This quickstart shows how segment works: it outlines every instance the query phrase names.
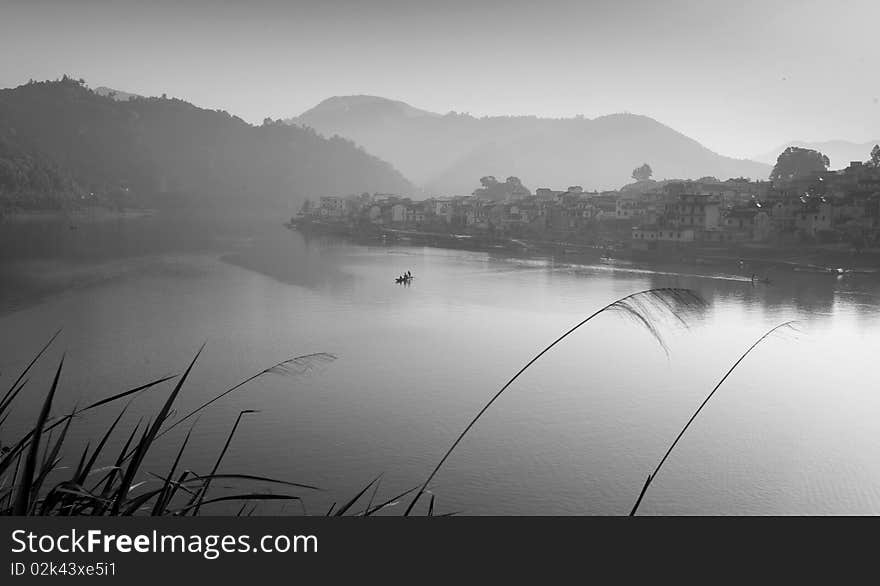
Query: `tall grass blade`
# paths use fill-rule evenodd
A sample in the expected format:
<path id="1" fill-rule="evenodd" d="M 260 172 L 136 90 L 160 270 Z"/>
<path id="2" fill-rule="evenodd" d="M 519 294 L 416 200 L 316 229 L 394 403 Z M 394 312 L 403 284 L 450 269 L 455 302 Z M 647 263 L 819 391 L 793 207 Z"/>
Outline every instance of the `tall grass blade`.
<path id="1" fill-rule="evenodd" d="M 54 495 L 51 493 L 57 493 L 58 487 L 64 484 L 75 484 L 81 476 L 86 464 L 87 459 L 91 445 L 91 441 L 88 441 L 81 455 L 76 468 L 70 480 L 61 483 L 52 490 L 45 500 L 48 501 Z M 63 516 L 67 515 L 72 509 L 69 502 L 72 497 L 68 494 L 62 494 L 59 498 L 59 514 Z"/>
<path id="2" fill-rule="evenodd" d="M 81 512 L 90 506 L 94 507 L 98 504 L 106 503 L 100 497 L 89 492 L 81 485 L 68 481 L 61 483 L 52 489 L 50 496 L 61 497 L 61 503 L 59 506 L 59 513 L 63 516 L 69 516 Z"/>
<path id="3" fill-rule="evenodd" d="M 202 506 L 213 503 L 229 501 L 250 500 L 301 500 L 299 496 L 264 493 L 249 493 L 247 494 L 222 496 L 204 500 L 199 503 Z M 182 513 L 196 506 L 196 504 L 192 504 L 175 511 L 176 515 Z"/>
<path id="4" fill-rule="evenodd" d="M 337 510 L 334 516 L 340 517 L 344 515 L 369 489 L 371 487 L 381 479 L 381 475 L 375 478 L 367 485 L 356 495 L 341 507 Z"/>
<path id="5" fill-rule="evenodd" d="M 77 480 L 80 476 L 86 464 L 86 459 L 89 453 L 89 450 L 91 446 L 91 442 L 87 441 L 79 460 L 77 466 L 73 475 L 73 480 Z"/>
<path id="6" fill-rule="evenodd" d="M 243 416 L 249 414 L 257 412 L 253 410 L 242 410 L 238 415 L 232 429 L 229 434 L 222 450 L 212 469 L 208 479 L 205 481 L 197 502 L 193 512 L 193 516 L 198 515 L 201 503 L 211 484 L 211 477 L 215 476 L 222 460 L 226 453 Z"/>
<path id="7" fill-rule="evenodd" d="M 149 436 L 152 422 L 148 421 L 146 426 L 134 450 L 134 457 L 125 470 L 123 474 L 118 488 L 115 490 L 110 512 L 111 516 L 115 516 L 119 514 L 123 504 L 128 497 L 129 492 L 132 488 L 132 483 L 149 446 Z"/>
<path id="8" fill-rule="evenodd" d="M 284 360 L 249 377 L 209 400 L 193 410 L 160 433 L 159 436 L 166 434 L 173 429 L 220 399 L 241 388 L 258 378 L 271 374 L 286 376 L 295 376 L 305 373 L 320 364 L 331 362 L 337 359 L 335 355 L 323 352 L 319 352 L 295 357 Z"/>
<path id="9" fill-rule="evenodd" d="M 649 474 L 631 511 L 629 516 L 634 516 L 637 512 L 639 506 L 650 485 L 672 452 L 691 424 L 696 418 L 716 392 L 731 374 L 750 353 L 762 342 L 771 335 L 780 329 L 793 327 L 795 321 L 787 321 L 772 328 L 765 333 L 748 348 L 731 367 L 724 375 L 706 397 L 684 425 L 661 459 L 656 467 L 651 474 Z"/>
<path id="10" fill-rule="evenodd" d="M 31 491 L 38 457 L 40 438 L 43 432 L 43 428 L 48 418 L 51 407 L 57 388 L 64 362 L 64 357 L 62 356 L 52 384 L 44 402 L 35 427 L 33 433 L 30 449 L 26 459 L 13 511 L 16 516 L 26 515 L 30 509 L 32 496 Z"/>
<path id="11" fill-rule="evenodd" d="M 145 493 L 126 502 L 127 507 L 122 513 L 123 516 L 131 516 L 141 507 L 154 497 L 162 498 L 161 497 L 164 487 L 162 487 Z"/>
<path id="12" fill-rule="evenodd" d="M 2 402 L 0 402 L 0 414 L 5 414 L 3 420 L 4 422 L 9 413 L 6 411 L 16 397 L 27 384 L 30 380 L 30 378 L 26 378 L 16 387 L 12 387 L 7 393 Z M 0 427 L 2 427 L 2 422 L 0 422 Z"/>
<path id="13" fill-rule="evenodd" d="M 171 490 L 169 494 L 165 499 L 166 506 L 173 502 L 178 490 L 181 489 L 194 497 L 195 493 L 184 486 L 184 482 L 190 473 L 189 471 L 185 471 L 179 476 L 177 481 L 171 481 Z"/>
<path id="14" fill-rule="evenodd" d="M 166 400 L 152 424 L 148 428 L 137 449 L 133 458 L 129 463 L 119 489 L 118 495 L 110 512 L 114 515 L 118 514 L 123 500 L 126 496 L 136 473 L 139 469 L 145 456 L 167 416 L 182 387 L 203 350 L 205 346 L 203 343 L 184 373 L 178 380 L 172 392 Z"/>
<path id="15" fill-rule="evenodd" d="M 417 490 L 420 486 L 415 486 L 371 508 L 366 509 L 362 514 L 364 516 L 369 516 L 385 508 L 395 505 L 400 499 Z"/>
<path id="16" fill-rule="evenodd" d="M 131 443 L 139 430 L 143 420 L 141 417 L 132 430 L 113 466 L 104 478 L 98 481 L 93 492 L 101 485 L 105 483 L 105 486 L 102 492 L 102 497 L 107 498 L 110 493 L 116 477 L 120 472 L 124 457 L 127 451 L 128 447 Z"/>
<path id="17" fill-rule="evenodd" d="M 22 456 L 24 454 L 20 451 L 16 459 L 16 463 L 12 477 L 12 484 L 9 491 L 4 497 L 4 504 L 2 510 L 6 513 L 11 512 L 10 504 L 10 500 L 13 494 L 12 489 L 14 489 L 16 485 L 18 478 Z"/>
<path id="18" fill-rule="evenodd" d="M 31 510 L 32 513 L 37 504 L 37 500 L 43 484 L 49 473 L 51 473 L 60 461 L 58 455 L 65 439 L 70 426 L 71 419 L 68 419 L 67 423 L 59 434 L 54 446 L 50 447 L 47 441 L 46 452 L 40 472 L 31 489 L 34 499 Z M 50 502 L 46 504 L 50 507 L 53 503 Z"/>
<path id="19" fill-rule="evenodd" d="M 86 464 L 82 469 L 76 479 L 77 484 L 83 484 L 94 466 L 107 441 L 111 435 L 128 408 L 127 404 L 121 411 L 112 424 L 108 428 Z"/>
<path id="20" fill-rule="evenodd" d="M 322 491 L 324 489 L 311 485 L 286 481 L 258 475 L 240 474 L 214 474 L 201 476 L 196 474 L 191 481 L 201 481 L 219 479 L 236 479 L 277 484 L 318 491 Z"/>
<path id="21" fill-rule="evenodd" d="M 82 413 L 147 389 L 173 378 L 175 376 L 169 376 L 158 379 L 146 384 L 112 396 L 101 400 L 71 414 L 60 418 L 45 427 L 46 432 L 51 430 L 65 423 L 69 418 Z M 33 429 L 20 439 L 16 446 L 9 451 L 0 461 L 0 475 L 4 472 L 18 452 L 28 445 L 34 433 Z"/>
<path id="22" fill-rule="evenodd" d="M 372 506 L 378 491 L 381 484 L 381 480 L 382 474 L 376 482 L 365 510 L 369 510 Z"/>
<path id="23" fill-rule="evenodd" d="M 103 399 L 89 405 L 81 410 L 77 411 L 76 416 L 90 410 L 118 400 L 125 397 L 132 395 L 170 380 L 174 379 L 178 375 L 168 375 L 139 386 Z"/>
<path id="24" fill-rule="evenodd" d="M 634 293 L 619 299 L 598 310 L 573 326 L 545 347 L 514 374 L 500 390 L 495 393 L 473 418 L 455 440 L 426 479 L 403 515 L 409 515 L 417 502 L 448 458 L 474 425 L 501 395 L 531 366 L 550 350 L 584 325 L 605 312 L 618 312 L 634 320 L 645 328 L 665 351 L 669 352 L 660 331 L 659 325 L 664 318 L 672 317 L 682 323 L 687 324 L 692 316 L 706 307 L 705 301 L 695 292 L 689 289 L 675 288 L 655 288 Z"/>
<path id="25" fill-rule="evenodd" d="M 21 373 L 18 378 L 14 381 L 9 390 L 5 393 L 3 398 L 0 402 L 0 404 L 6 404 L 9 396 L 39 359 L 46 351 L 60 334 L 62 330 L 58 329 L 55 333 L 36 355 Z"/>
<path id="26" fill-rule="evenodd" d="M 164 482 L 167 480 L 171 486 L 177 486 L 186 492 L 192 495 L 196 495 L 195 491 L 189 489 L 185 486 L 187 481 L 186 478 L 191 475 L 196 476 L 191 470 L 185 470 L 176 482 L 173 478 L 150 472 L 148 474 Z M 192 481 L 198 480 L 196 477 Z"/>
<path id="27" fill-rule="evenodd" d="M 166 505 L 165 504 L 165 497 L 166 493 L 169 489 L 171 478 L 173 478 L 180 460 L 193 431 L 193 426 L 188 431 L 183 441 L 170 470 L 165 480 L 158 498 L 151 513 L 152 516 L 156 516 L 160 514 Z"/>

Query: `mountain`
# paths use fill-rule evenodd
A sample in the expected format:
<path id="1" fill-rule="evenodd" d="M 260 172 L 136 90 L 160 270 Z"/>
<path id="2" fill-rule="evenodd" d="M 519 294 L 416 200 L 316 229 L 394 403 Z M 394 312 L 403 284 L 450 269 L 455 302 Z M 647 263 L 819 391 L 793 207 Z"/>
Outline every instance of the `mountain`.
<path id="1" fill-rule="evenodd" d="M 392 122 L 397 119 L 428 118 L 439 118 L 438 114 L 415 108 L 403 102 L 369 95 L 354 95 L 356 96 L 334 97 L 328 98 L 309 111 L 308 116 L 311 122 L 324 126 L 335 124 L 343 125 L 347 127 L 354 127 L 364 122 L 374 125 L 376 121 L 383 122 Z"/>
<path id="2" fill-rule="evenodd" d="M 477 186 L 479 178 L 486 175 L 502 177 L 514 175 L 531 187 L 581 185 L 588 189 L 615 189 L 629 181 L 632 170 L 646 161 L 653 167 L 655 178 L 697 178 L 708 175 L 724 178 L 743 176 L 766 178 L 771 168 L 768 164 L 720 156 L 680 133 L 646 116 L 617 114 L 591 119 L 584 118 L 550 119 L 530 116 L 478 118 L 453 112 L 443 115 L 418 109 L 401 102 L 373 96 L 332 97 L 287 122 L 314 129 L 327 136 L 338 135 L 347 137 L 373 153 L 393 163 L 403 174 L 434 194 L 468 194 Z"/>
<path id="3" fill-rule="evenodd" d="M 870 157 L 870 153 L 874 145 L 880 144 L 880 138 L 863 143 L 859 143 L 842 140 L 833 140 L 820 142 L 794 141 L 785 143 L 767 152 L 754 156 L 755 160 L 775 165 L 778 155 L 790 146 L 812 149 L 821 152 L 829 157 L 831 163 L 830 168 L 837 169 L 847 167 L 851 161 L 867 161 Z"/>
<path id="4" fill-rule="evenodd" d="M 314 131 L 269 121 L 258 127 L 225 112 L 202 109 L 179 99 L 132 97 L 124 102 L 92 91 L 82 82 L 65 77 L 62 81 L 33 83 L 0 91 L 0 197 L 30 206 L 50 196 L 58 203 L 92 193 L 99 197 L 124 197 L 136 203 L 166 202 L 185 197 L 237 203 L 291 203 L 308 197 L 377 191 L 410 194 L 414 187 L 394 168 L 343 138 L 326 139 Z"/>

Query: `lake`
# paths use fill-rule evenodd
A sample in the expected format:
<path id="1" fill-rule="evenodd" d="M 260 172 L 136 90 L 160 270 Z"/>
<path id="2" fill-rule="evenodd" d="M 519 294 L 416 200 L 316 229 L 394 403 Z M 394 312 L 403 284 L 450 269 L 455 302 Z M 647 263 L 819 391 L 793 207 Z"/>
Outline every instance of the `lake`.
<path id="1" fill-rule="evenodd" d="M 687 419 L 732 363 L 766 330 L 786 320 L 799 320 L 798 331 L 785 331 L 766 340 L 732 374 L 680 442 L 643 500 L 641 514 L 875 514 L 880 512 L 880 364 L 880 279 L 865 274 L 846 277 L 778 272 L 770 285 L 753 284 L 733 267 L 724 270 L 678 265 L 651 267 L 618 262 L 598 263 L 396 245 L 361 246 L 330 238 L 306 237 L 281 226 L 282 218 L 247 214 L 194 219 L 186 214 L 165 214 L 149 218 L 79 222 L 44 220 L 0 224 L 0 379 L 5 389 L 56 329 L 64 330 L 30 381 L 5 432 L 22 431 L 31 425 L 63 351 L 67 354 L 54 413 L 184 370 L 202 343 L 207 344 L 177 402 L 177 417 L 247 377 L 291 356 L 329 352 L 338 359 L 292 375 L 268 374 L 213 405 L 199 416 L 183 463 L 192 470 L 209 472 L 240 409 L 260 410 L 244 417 L 220 471 L 265 475 L 321 486 L 321 493 L 302 493 L 307 513 L 324 513 L 332 502 L 344 502 L 381 473 L 378 501 L 419 483 L 473 415 L 527 360 L 571 325 L 615 299 L 649 287 L 687 287 L 699 292 L 710 307 L 688 330 L 671 321 L 662 327 L 668 353 L 640 325 L 620 314 L 602 314 L 542 358 L 504 394 L 455 451 L 430 487 L 440 514 L 628 514 L 644 480 Z M 97 439 L 122 406 L 114 405 L 77 418 L 64 465 L 74 466 L 85 441 Z M 113 444 L 117 449 L 139 417 L 151 415 L 172 389 L 170 383 L 136 397 Z M 184 424 L 162 438 L 147 461 L 147 470 L 165 473 L 189 425 Z M 301 507 L 264 504 L 258 514 L 299 514 Z M 410 269 L 416 278 L 410 287 L 395 285 L 392 278 Z M 403 502 L 386 512 L 402 513 Z"/>

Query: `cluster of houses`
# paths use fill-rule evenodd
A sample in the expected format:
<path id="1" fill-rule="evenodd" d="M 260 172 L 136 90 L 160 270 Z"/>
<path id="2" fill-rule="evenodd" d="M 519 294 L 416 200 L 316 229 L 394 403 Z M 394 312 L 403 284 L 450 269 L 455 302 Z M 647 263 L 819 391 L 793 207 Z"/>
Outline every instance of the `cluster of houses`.
<path id="1" fill-rule="evenodd" d="M 597 222 L 624 218 L 629 212 L 618 201 L 618 192 L 585 192 L 580 186 L 572 186 L 562 192 L 541 188 L 533 195 L 510 194 L 502 199 L 484 199 L 476 195 L 426 199 L 418 201 L 390 194 L 365 194 L 345 197 L 325 196 L 314 202 L 307 200 L 299 213 L 299 217 L 326 222 L 341 222 L 353 225 L 373 225 L 389 228 L 423 230 L 473 232 L 492 232 L 501 235 L 537 235 L 558 232 L 562 233 L 584 231 Z"/>
<path id="2" fill-rule="evenodd" d="M 645 212 L 644 220 L 631 227 L 633 248 L 655 248 L 683 243 L 741 243 L 745 242 L 802 243 L 824 243 L 847 242 L 861 247 L 880 243 L 880 168 L 868 166 L 860 162 L 853 162 L 845 169 L 825 172 L 805 178 L 783 182 L 732 180 L 721 182 L 708 180 L 666 183 L 658 190 L 643 197 L 638 204 Z"/>
<path id="3" fill-rule="evenodd" d="M 854 161 L 848 168 L 783 183 L 737 179 L 722 181 L 709 177 L 697 180 L 634 183 L 617 191 L 589 192 L 576 185 L 563 190 L 538 188 L 533 195 L 511 194 L 499 199 L 484 199 L 475 195 L 428 199 L 417 201 L 389 194 L 367 194 L 345 197 L 322 197 L 316 202 L 306 201 L 299 217 L 357 227 L 370 227 L 466 233 L 489 233 L 500 236 L 527 237 L 569 241 L 602 240 L 628 241 L 637 249 L 752 242 L 861 242 L 865 247 L 880 240 L 880 169 Z"/>

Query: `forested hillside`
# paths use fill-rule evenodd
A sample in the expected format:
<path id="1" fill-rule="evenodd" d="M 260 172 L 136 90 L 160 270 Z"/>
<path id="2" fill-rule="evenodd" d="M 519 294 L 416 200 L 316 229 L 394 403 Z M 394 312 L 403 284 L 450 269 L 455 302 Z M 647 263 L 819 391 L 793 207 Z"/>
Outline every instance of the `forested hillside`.
<path id="1" fill-rule="evenodd" d="M 0 201 L 21 207 L 59 207 L 90 199 L 135 205 L 192 197 L 252 203 L 296 202 L 307 197 L 376 191 L 409 194 L 413 186 L 389 164 L 369 154 L 346 139 L 322 137 L 313 131 L 267 120 L 260 126 L 252 125 L 224 111 L 205 110 L 178 99 L 162 97 L 133 97 L 125 102 L 92 92 L 83 81 L 66 78 L 52 82 L 32 82 L 13 89 L 0 90 Z"/>

